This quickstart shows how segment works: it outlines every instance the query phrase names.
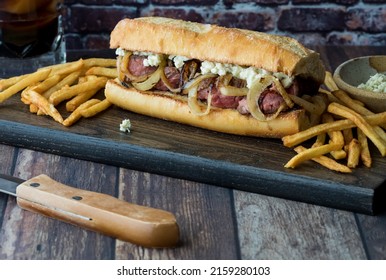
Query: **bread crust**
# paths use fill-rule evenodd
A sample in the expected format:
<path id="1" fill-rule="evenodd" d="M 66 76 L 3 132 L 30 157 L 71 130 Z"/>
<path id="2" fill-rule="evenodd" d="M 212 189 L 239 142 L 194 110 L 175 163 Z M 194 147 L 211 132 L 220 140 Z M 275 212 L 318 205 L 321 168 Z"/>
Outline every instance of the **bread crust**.
<path id="1" fill-rule="evenodd" d="M 145 17 L 132 19 L 124 19 L 119 22 L 111 33 L 110 48 L 121 48 L 133 51 L 143 51 L 173 55 L 180 55 L 205 61 L 236 64 L 242 66 L 252 66 L 265 69 L 274 72 L 282 72 L 288 75 L 299 76 L 312 79 L 322 84 L 324 80 L 325 70 L 318 53 L 306 48 L 294 39 L 288 37 L 234 28 L 228 28 L 212 25 L 160 17 Z"/>
<path id="2" fill-rule="evenodd" d="M 127 88 L 121 85 L 118 80 L 111 80 L 106 83 L 105 94 L 106 98 L 112 103 L 124 109 L 137 113 L 153 117 L 185 124 L 206 129 L 225 133 L 248 136 L 272 138 L 281 138 L 286 135 L 294 134 L 309 127 L 309 119 L 304 110 L 296 110 L 281 114 L 275 119 L 267 121 L 260 121 L 250 116 L 240 114 L 237 110 L 231 109 L 222 109 L 212 108 L 208 115 L 198 116 L 190 112 L 189 106 L 183 96 L 177 96 L 167 92 L 160 92 L 156 93 L 139 91 L 134 88 Z"/>

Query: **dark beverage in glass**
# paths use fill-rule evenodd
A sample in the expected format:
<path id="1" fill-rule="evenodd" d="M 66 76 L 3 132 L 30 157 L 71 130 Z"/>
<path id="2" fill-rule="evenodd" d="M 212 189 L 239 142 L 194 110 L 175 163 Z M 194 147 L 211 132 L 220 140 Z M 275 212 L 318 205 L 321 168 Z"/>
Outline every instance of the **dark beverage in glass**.
<path id="1" fill-rule="evenodd" d="M 0 0 L 0 56 L 5 57 L 24 58 L 37 56 L 57 49 L 61 41 L 60 11 L 62 0 Z"/>

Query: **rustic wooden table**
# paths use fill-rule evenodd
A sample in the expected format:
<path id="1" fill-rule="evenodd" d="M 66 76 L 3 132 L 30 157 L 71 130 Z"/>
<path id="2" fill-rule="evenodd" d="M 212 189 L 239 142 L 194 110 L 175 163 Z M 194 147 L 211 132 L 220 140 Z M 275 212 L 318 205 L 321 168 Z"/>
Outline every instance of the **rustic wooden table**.
<path id="1" fill-rule="evenodd" d="M 106 193 L 134 203 L 165 209 L 175 214 L 181 230 L 181 240 L 178 248 L 168 249 L 148 249 L 124 242 L 22 210 L 16 204 L 15 198 L 0 193 L 0 259 L 199 259 L 386 259 L 386 210 L 381 211 L 375 216 L 368 215 L 295 201 L 208 184 L 141 171 L 62 155 L 54 149 L 43 151 L 25 143 L 21 146 L 17 143 L 3 141 L 0 145 L 0 173 L 11 175 L 26 179 L 44 173 L 61 182 L 76 187 Z M 385 48 L 333 47 L 317 47 L 330 72 L 348 58 L 371 54 L 385 54 Z M 337 175 L 331 171 L 331 176 Z"/>

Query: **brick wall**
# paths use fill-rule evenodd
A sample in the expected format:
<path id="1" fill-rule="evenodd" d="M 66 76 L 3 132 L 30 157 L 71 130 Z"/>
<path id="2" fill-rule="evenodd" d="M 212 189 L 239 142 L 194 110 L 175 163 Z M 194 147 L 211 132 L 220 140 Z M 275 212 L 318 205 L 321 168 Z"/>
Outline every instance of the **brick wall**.
<path id="1" fill-rule="evenodd" d="M 99 49 L 108 48 L 109 34 L 117 22 L 124 17 L 133 17 L 155 15 L 177 18 L 232 27 L 244 28 L 271 33 L 289 35 L 296 38 L 308 46 L 324 44 L 367 45 L 386 46 L 386 0 L 253 0 L 190 0 L 186 1 L 178 0 L 79 0 L 65 0 L 64 22 L 67 46 L 71 49 Z"/>

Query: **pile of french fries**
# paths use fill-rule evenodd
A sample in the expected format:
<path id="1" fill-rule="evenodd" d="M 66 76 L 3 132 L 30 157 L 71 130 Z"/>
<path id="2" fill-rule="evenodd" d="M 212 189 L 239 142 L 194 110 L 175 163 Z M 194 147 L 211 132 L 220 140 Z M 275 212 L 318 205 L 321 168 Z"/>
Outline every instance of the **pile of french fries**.
<path id="1" fill-rule="evenodd" d="M 30 112 L 39 115 L 47 115 L 65 126 L 70 126 L 83 117 L 88 118 L 93 116 L 107 109 L 112 104 L 105 99 L 102 100 L 94 98 L 98 91 L 102 90 L 105 86 L 108 79 L 117 78 L 116 59 L 92 58 L 88 59 L 82 59 L 72 62 L 44 67 L 32 73 L 0 80 L 0 103 L 6 100 L 17 93 L 21 92 L 21 101 L 29 107 Z M 66 101 L 65 108 L 68 113 L 65 119 L 59 111 L 58 106 Z"/>
<path id="2" fill-rule="evenodd" d="M 363 103 L 350 97 L 347 93 L 339 89 L 335 83 L 330 72 L 326 72 L 325 85 L 327 89 L 320 89 L 320 92 L 327 97 L 327 102 L 324 104 L 314 102 L 302 101 L 304 104 L 299 104 L 310 113 L 310 119 L 315 121 L 310 128 L 293 135 L 286 136 L 282 138 L 283 144 L 287 147 L 295 147 L 294 149 L 297 154 L 288 161 L 285 165 L 286 168 L 294 168 L 306 161 L 312 160 L 334 171 L 345 173 L 350 173 L 356 167 L 362 163 L 365 167 L 371 167 L 372 163 L 372 159 L 369 147 L 369 140 L 373 143 L 383 157 L 386 155 L 386 112 L 376 114 L 366 108 Z M 307 148 L 300 144 L 307 141 L 311 142 L 311 146 Z M 296 103 L 297 100 L 292 100 Z"/>

